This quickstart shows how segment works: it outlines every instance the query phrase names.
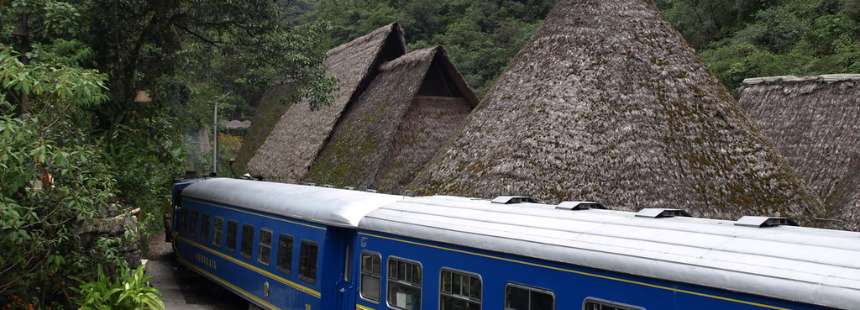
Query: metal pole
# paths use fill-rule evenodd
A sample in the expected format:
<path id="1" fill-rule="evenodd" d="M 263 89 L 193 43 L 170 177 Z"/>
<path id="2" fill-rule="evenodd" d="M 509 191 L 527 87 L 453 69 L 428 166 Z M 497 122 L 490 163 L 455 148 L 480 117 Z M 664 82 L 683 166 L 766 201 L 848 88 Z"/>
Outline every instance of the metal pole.
<path id="1" fill-rule="evenodd" d="M 213 175 L 217 175 L 217 163 L 218 141 L 218 100 L 215 100 L 214 104 L 213 123 L 213 134 L 214 144 L 213 142 L 212 171 Z"/>

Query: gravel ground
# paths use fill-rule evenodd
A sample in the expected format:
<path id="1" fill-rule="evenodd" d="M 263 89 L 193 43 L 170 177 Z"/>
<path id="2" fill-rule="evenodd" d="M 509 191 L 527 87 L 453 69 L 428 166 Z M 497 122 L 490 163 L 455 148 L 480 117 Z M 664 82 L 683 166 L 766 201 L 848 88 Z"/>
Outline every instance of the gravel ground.
<path id="1" fill-rule="evenodd" d="M 155 236 L 150 240 L 146 266 L 147 273 L 151 278 L 151 284 L 161 292 L 167 310 L 178 309 L 182 310 L 189 309 L 216 309 L 220 310 L 233 309 L 248 309 L 247 302 L 241 298 L 206 279 L 195 274 L 189 270 L 180 266 L 173 256 L 172 244 L 164 242 L 164 237 L 163 233 Z"/>

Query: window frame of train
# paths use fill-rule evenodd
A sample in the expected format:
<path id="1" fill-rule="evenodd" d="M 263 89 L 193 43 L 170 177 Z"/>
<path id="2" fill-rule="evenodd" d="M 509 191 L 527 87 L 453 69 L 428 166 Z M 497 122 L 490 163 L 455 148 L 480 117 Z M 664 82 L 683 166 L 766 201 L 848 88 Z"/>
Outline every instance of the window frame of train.
<path id="1" fill-rule="evenodd" d="M 444 301 L 446 297 L 466 302 L 468 307 L 469 304 L 476 304 L 478 310 L 482 309 L 483 285 L 483 280 L 481 275 L 477 273 L 446 267 L 441 267 L 439 275 L 439 310 L 446 310 Z M 460 276 L 460 286 L 459 293 L 454 293 L 454 281 L 453 283 L 454 275 Z M 478 286 L 478 294 L 476 299 L 472 296 L 471 292 L 474 288 L 472 284 L 472 279 L 477 280 Z M 463 285 L 461 280 L 468 279 L 469 295 L 463 295 Z M 445 285 L 446 273 L 450 274 L 450 292 L 446 291 Z"/>
<path id="2" fill-rule="evenodd" d="M 645 308 L 611 301 L 603 299 L 591 297 L 587 297 L 583 302 L 582 310 L 645 310 Z M 591 305 L 599 306 L 597 308 L 589 307 Z"/>
<path id="3" fill-rule="evenodd" d="M 271 261 L 272 245 L 273 231 L 267 228 L 261 228 L 260 231 L 258 245 L 258 254 L 257 261 L 264 265 L 270 265 Z M 264 243 L 264 235 L 268 233 L 268 243 Z M 264 253 L 264 249 L 268 249 L 268 253 Z"/>
<path id="4" fill-rule="evenodd" d="M 178 209 L 175 213 L 175 218 L 176 216 L 175 223 L 176 227 L 174 227 L 174 232 L 178 233 L 183 232 L 185 232 L 186 213 L 186 209 L 182 208 L 183 209 Z"/>
<path id="5" fill-rule="evenodd" d="M 276 268 L 281 272 L 287 274 L 291 273 L 292 268 L 292 264 L 294 245 L 294 236 L 287 234 L 278 234 L 278 246 L 276 258 Z M 288 242 L 288 247 L 284 247 L 285 242 L 281 242 L 286 239 Z M 286 262 L 286 265 L 282 264 Z"/>
<path id="6" fill-rule="evenodd" d="M 317 242 L 309 240 L 302 240 L 300 244 L 299 267 L 298 275 L 301 280 L 311 284 L 315 284 L 317 279 L 319 254 L 319 247 Z M 308 259 L 308 255 L 306 249 L 314 248 L 314 252 L 313 259 Z"/>
<path id="7" fill-rule="evenodd" d="M 532 299 L 532 294 L 535 293 L 547 295 L 551 297 L 552 307 L 549 309 L 554 310 L 556 307 L 555 299 L 556 300 L 554 292 L 551 290 L 521 284 L 513 283 L 508 283 L 505 285 L 504 298 L 504 310 L 533 310 L 531 301 Z M 508 291 L 511 288 L 518 289 L 528 291 L 529 295 L 529 300 L 527 301 L 528 307 L 527 309 L 512 308 L 508 306 L 510 301 Z"/>
<path id="8" fill-rule="evenodd" d="M 234 251 L 236 250 L 237 246 L 238 222 L 233 220 L 227 220 L 227 232 L 226 245 L 229 250 Z"/>
<path id="9" fill-rule="evenodd" d="M 359 295 L 361 299 L 372 303 L 379 304 L 382 298 L 382 264 L 381 253 L 373 251 L 362 251 L 360 257 L 360 266 L 359 289 Z M 370 298 L 364 295 L 365 276 L 373 278 L 377 281 L 376 293 L 377 297 L 376 299 Z M 369 272 L 365 267 L 365 258 L 366 256 L 372 259 L 376 259 L 378 266 L 378 270 L 374 274 L 373 263 L 371 260 L 371 266 Z"/>
<path id="10" fill-rule="evenodd" d="M 423 266 L 420 261 L 412 260 L 396 256 L 388 256 L 387 261 L 386 286 L 386 304 L 388 308 L 402 310 L 420 310 L 422 305 L 423 275 Z M 392 294 L 392 289 L 397 288 L 403 286 L 417 290 L 417 303 L 412 309 L 391 305 L 392 297 L 396 297 L 397 294 Z M 415 265 L 419 279 L 415 282 L 410 282 L 408 279 L 404 280 L 399 279 L 399 273 L 397 278 L 392 277 L 392 271 L 391 266 L 392 262 L 401 262 L 407 264 Z M 395 270 L 399 269 L 399 265 L 395 269 Z"/>
<path id="11" fill-rule="evenodd" d="M 254 232 L 255 230 L 253 225 L 249 224 L 242 224 L 241 240 L 240 249 L 240 254 L 247 259 L 251 259 L 253 255 L 253 248 Z"/>
<path id="12" fill-rule="evenodd" d="M 223 217 L 217 215 L 214 219 L 214 225 L 213 230 L 214 234 L 212 242 L 216 247 L 221 247 L 223 244 L 223 231 L 224 221 Z"/>
<path id="13" fill-rule="evenodd" d="M 190 216 L 189 225 L 186 226 L 187 230 L 186 231 L 189 235 L 189 237 L 193 237 L 197 235 L 198 233 L 197 227 L 198 229 L 197 221 L 199 216 L 199 212 L 197 210 L 191 209 L 190 212 Z"/>
<path id="14" fill-rule="evenodd" d="M 201 219 L 199 235 L 200 233 L 200 239 L 203 243 L 204 244 L 209 242 L 209 232 L 210 232 L 209 228 L 210 216 L 206 213 L 201 213 Z"/>

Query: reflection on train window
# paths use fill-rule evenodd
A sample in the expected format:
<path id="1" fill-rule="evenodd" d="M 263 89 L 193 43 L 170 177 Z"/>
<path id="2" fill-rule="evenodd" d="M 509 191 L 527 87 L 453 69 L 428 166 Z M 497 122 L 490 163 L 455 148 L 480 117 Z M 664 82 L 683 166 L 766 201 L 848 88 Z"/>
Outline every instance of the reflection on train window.
<path id="1" fill-rule="evenodd" d="M 397 309 L 410 310 L 419 310 L 421 302 L 421 288 L 422 274 L 421 267 L 418 263 L 397 258 L 390 257 L 388 263 L 388 282 L 387 299 L 389 307 Z"/>
<path id="2" fill-rule="evenodd" d="M 191 210 L 191 215 L 189 221 L 189 225 L 187 226 L 189 235 L 193 237 L 198 231 L 197 232 L 197 228 L 198 212 L 195 210 Z"/>
<path id="3" fill-rule="evenodd" d="M 291 268 L 293 245 L 293 238 L 288 235 L 280 235 L 279 238 L 277 256 L 277 268 L 281 271 L 285 273 L 291 272 Z"/>
<path id="4" fill-rule="evenodd" d="M 583 305 L 583 310 L 642 310 L 643 308 L 627 305 L 616 303 L 598 299 L 587 298 Z"/>
<path id="5" fill-rule="evenodd" d="M 554 310 L 554 297 L 552 293 L 545 290 L 512 284 L 507 284 L 505 295 L 506 300 L 505 305 L 505 310 Z"/>
<path id="6" fill-rule="evenodd" d="M 361 254 L 361 268 L 360 291 L 360 296 L 364 299 L 375 302 L 380 302 L 381 284 L 381 256 L 377 253 L 368 253 L 366 252 Z"/>
<path id="7" fill-rule="evenodd" d="M 214 234 L 213 241 L 214 245 L 219 246 L 223 245 L 223 235 L 222 237 L 223 229 L 223 218 L 221 217 L 215 217 L 214 226 Z"/>
<path id="8" fill-rule="evenodd" d="M 246 224 L 242 226 L 241 255 L 247 258 L 251 258 L 252 254 L 252 244 L 253 240 L 254 230 L 253 226 Z"/>
<path id="9" fill-rule="evenodd" d="M 228 221 L 227 230 L 227 247 L 232 250 L 236 250 L 237 228 L 237 222 L 230 220 L 232 221 Z"/>
<path id="10" fill-rule="evenodd" d="M 318 248 L 316 244 L 310 241 L 302 241 L 300 246 L 299 273 L 299 278 L 310 283 L 315 283 L 316 279 L 317 265 Z"/>
<path id="11" fill-rule="evenodd" d="M 272 237 L 272 233 L 270 230 L 262 229 L 261 228 L 260 233 L 259 250 L 258 261 L 263 264 L 268 265 L 270 264 L 271 245 Z"/>
<path id="12" fill-rule="evenodd" d="M 201 228 L 200 233 L 201 240 L 204 242 L 208 242 L 209 238 L 209 215 L 207 214 L 202 214 Z"/>
<path id="13" fill-rule="evenodd" d="M 446 269 L 441 270 L 440 297 L 440 310 L 481 310 L 481 292 L 482 286 L 481 279 L 477 275 Z"/>

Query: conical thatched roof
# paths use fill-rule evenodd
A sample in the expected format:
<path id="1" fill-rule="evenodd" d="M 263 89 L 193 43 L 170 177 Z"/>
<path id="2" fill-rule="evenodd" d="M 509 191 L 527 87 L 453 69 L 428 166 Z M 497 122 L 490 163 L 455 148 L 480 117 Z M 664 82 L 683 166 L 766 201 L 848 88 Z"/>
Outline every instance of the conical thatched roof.
<path id="1" fill-rule="evenodd" d="M 740 102 L 743 109 L 788 160 L 815 193 L 821 197 L 830 211 L 828 217 L 842 221 L 835 223 L 836 227 L 853 230 L 860 230 L 860 74 L 847 75 L 831 75 L 807 77 L 775 77 L 748 79 L 744 81 Z"/>
<path id="2" fill-rule="evenodd" d="M 508 194 L 526 194 L 546 201 L 575 200 L 597 200 L 617 209 L 636 209 L 645 207 L 686 208 L 696 215 L 732 219 L 742 215 L 787 215 L 809 219 L 822 208 L 820 202 L 811 196 L 782 157 L 772 149 L 741 112 L 725 88 L 707 70 L 678 32 L 665 22 L 652 0 L 561 0 L 551 12 L 540 30 L 514 59 L 471 116 L 464 130 L 451 147 L 424 169 L 413 186 L 419 193 L 437 193 L 489 197 Z"/>
<path id="3" fill-rule="evenodd" d="M 320 149 L 324 145 L 341 114 L 354 95 L 369 82 L 373 70 L 383 61 L 390 60 L 405 54 L 405 45 L 402 32 L 398 24 L 390 24 L 333 49 L 328 52 L 325 66 L 338 82 L 333 103 L 312 111 L 309 104 L 302 102 L 291 105 L 281 117 L 264 142 L 249 161 L 248 170 L 252 175 L 275 181 L 297 181 L 302 178 Z"/>
<path id="4" fill-rule="evenodd" d="M 305 181 L 344 186 L 367 187 L 387 192 L 396 192 L 411 181 L 417 171 L 464 126 L 466 118 L 477 100 L 461 76 L 449 61 L 445 52 L 440 46 L 415 51 L 382 65 L 378 74 L 364 92 L 352 103 L 327 144 L 314 163 Z"/>

